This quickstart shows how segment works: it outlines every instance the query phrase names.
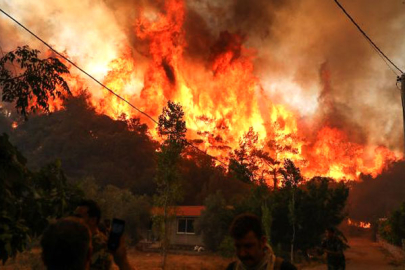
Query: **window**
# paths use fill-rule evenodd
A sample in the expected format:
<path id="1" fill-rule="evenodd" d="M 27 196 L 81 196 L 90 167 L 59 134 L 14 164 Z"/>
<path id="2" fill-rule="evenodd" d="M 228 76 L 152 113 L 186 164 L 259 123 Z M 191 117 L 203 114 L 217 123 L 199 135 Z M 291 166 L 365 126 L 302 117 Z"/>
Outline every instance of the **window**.
<path id="1" fill-rule="evenodd" d="M 180 218 L 182 219 L 178 219 L 178 228 L 177 233 L 180 234 L 195 234 L 194 225 L 194 221 L 196 220 L 189 218 Z"/>

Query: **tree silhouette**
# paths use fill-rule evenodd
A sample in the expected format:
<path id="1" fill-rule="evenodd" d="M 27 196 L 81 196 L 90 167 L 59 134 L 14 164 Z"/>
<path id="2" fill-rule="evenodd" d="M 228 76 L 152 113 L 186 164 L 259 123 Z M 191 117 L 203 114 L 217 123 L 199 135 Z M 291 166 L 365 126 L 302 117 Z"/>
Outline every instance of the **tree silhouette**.
<path id="1" fill-rule="evenodd" d="M 295 200 L 296 190 L 298 186 L 303 179 L 299 168 L 295 166 L 295 165 L 292 161 L 287 159 L 284 163 L 284 168 L 281 173 L 282 173 L 284 179 L 283 184 L 286 188 L 291 188 L 291 200 L 289 206 L 290 221 L 292 225 L 292 229 L 291 248 L 291 262 L 295 261 L 294 260 L 294 247 L 296 231 L 296 202 Z"/>
<path id="2" fill-rule="evenodd" d="M 186 146 L 185 142 L 186 124 L 183 119 L 184 113 L 180 104 L 168 101 L 167 106 L 163 109 L 162 113 L 159 117 L 158 133 L 163 140 L 159 152 L 157 152 L 157 168 L 155 181 L 157 185 L 157 193 L 155 197 L 155 205 L 163 210 L 163 216 L 159 217 L 155 220 L 155 227 L 159 228 L 162 244 L 162 268 L 165 268 L 167 253 L 170 242 L 168 235 L 168 227 L 170 220 L 170 215 L 175 214 L 175 205 L 182 199 L 181 181 L 179 169 L 179 163 L 181 159 L 181 154 Z"/>
<path id="3" fill-rule="evenodd" d="M 38 58 L 39 50 L 29 48 L 29 46 L 18 47 L 15 51 L 8 52 L 0 60 L 0 87 L 2 90 L 2 101 L 9 102 L 16 102 L 15 106 L 18 112 L 26 118 L 30 112 L 34 112 L 39 109 L 43 109 L 45 112 L 49 112 L 49 98 L 59 98 L 64 99 L 65 94 L 71 94 L 69 87 L 65 80 L 60 74 L 69 74 L 68 68 L 61 62 L 57 58 L 51 57 L 44 59 Z"/>

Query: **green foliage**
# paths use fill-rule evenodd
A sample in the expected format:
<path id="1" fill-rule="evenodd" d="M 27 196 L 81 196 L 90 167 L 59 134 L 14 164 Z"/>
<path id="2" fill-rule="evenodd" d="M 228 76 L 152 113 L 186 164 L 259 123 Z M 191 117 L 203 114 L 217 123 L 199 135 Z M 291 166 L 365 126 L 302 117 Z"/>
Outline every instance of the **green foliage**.
<path id="1" fill-rule="evenodd" d="M 332 179 L 320 177 L 315 177 L 309 181 L 301 184 L 295 189 L 294 220 L 296 225 L 295 238 L 295 243 L 296 249 L 306 250 L 310 248 L 315 247 L 321 242 L 323 234 L 328 227 L 334 227 L 340 224 L 345 217 L 344 210 L 349 193 L 349 189 L 343 182 L 339 183 L 335 183 Z M 291 227 L 285 224 L 291 224 L 291 187 L 285 186 L 272 195 L 273 209 L 272 243 L 279 244 L 285 249 L 291 239 L 292 235 Z"/>
<path id="2" fill-rule="evenodd" d="M 218 250 L 220 255 L 223 257 L 229 258 L 234 256 L 236 251 L 235 248 L 234 244 L 234 240 L 229 236 L 225 236 L 223 239 L 223 240 L 219 246 Z"/>
<path id="3" fill-rule="evenodd" d="M 140 240 L 142 232 L 146 230 L 150 219 L 149 215 L 151 206 L 148 198 L 144 196 L 137 196 L 127 189 L 121 189 L 112 185 L 108 185 L 103 188 L 97 185 L 93 178 L 83 180 L 80 184 L 81 188 L 86 191 L 86 197 L 95 201 L 99 204 L 102 212 L 102 219 L 109 219 L 118 218 L 126 221 L 126 231 L 132 243 L 135 244 Z"/>
<path id="4" fill-rule="evenodd" d="M 50 97 L 64 98 L 64 94 L 70 94 L 69 87 L 61 74 L 69 74 L 68 68 L 56 58 L 52 57 L 44 59 L 38 58 L 39 50 L 31 49 L 27 46 L 19 47 L 14 51 L 9 52 L 0 59 L 0 88 L 2 88 L 2 100 L 8 102 L 16 102 L 16 108 L 25 118 L 32 111 L 34 112 L 40 108 L 49 113 L 49 106 L 48 101 Z"/>
<path id="5" fill-rule="evenodd" d="M 168 225 L 171 214 L 175 212 L 173 208 L 183 197 L 183 193 L 179 168 L 182 153 L 186 144 L 185 138 L 186 128 L 186 124 L 183 119 L 184 115 L 181 105 L 168 101 L 167 105 L 163 110 L 159 118 L 158 132 L 163 140 L 159 152 L 157 152 L 157 168 L 155 180 L 157 187 L 154 202 L 155 206 L 163 209 L 163 219 L 154 219 L 154 228 L 161 228 L 159 235 L 162 242 L 163 259 L 162 266 L 164 269 L 166 260 L 166 252 L 170 244 L 170 240 L 168 236 Z"/>
<path id="6" fill-rule="evenodd" d="M 183 119 L 184 114 L 180 105 L 169 101 L 159 117 L 159 123 L 158 130 L 159 134 L 164 140 L 157 155 L 157 170 L 155 179 L 157 186 L 157 196 L 155 196 L 155 200 L 156 206 L 165 207 L 174 205 L 181 200 L 182 196 L 179 168 L 179 162 L 181 158 L 181 154 L 185 146 L 185 137 L 186 129 L 185 122 Z"/>
<path id="7" fill-rule="evenodd" d="M 223 241 L 228 231 L 228 229 L 233 217 L 233 211 L 227 207 L 226 202 L 221 192 L 217 191 L 216 193 L 208 196 L 205 201 L 205 209 L 202 213 L 199 219 L 196 227 L 198 233 L 202 234 L 204 245 L 209 249 L 215 252 Z"/>
<path id="8" fill-rule="evenodd" d="M 272 210 L 269 206 L 267 202 L 265 200 L 265 204 L 264 202 L 261 207 L 262 217 L 262 224 L 264 231 L 266 237 L 269 244 L 271 244 L 271 230 L 273 219 L 272 214 Z"/>
<path id="9" fill-rule="evenodd" d="M 265 233 L 269 233 L 272 247 L 278 247 L 279 251 L 285 255 L 290 248 L 291 240 L 293 236 L 292 222 L 295 222 L 295 230 L 294 249 L 305 251 L 308 249 L 316 247 L 321 243 L 326 228 L 339 225 L 345 217 L 344 211 L 349 193 L 349 189 L 343 182 L 339 183 L 335 183 L 333 179 L 316 177 L 306 182 L 302 182 L 293 189 L 293 183 L 297 183 L 299 174 L 295 173 L 291 166 L 289 172 L 287 179 L 291 180 L 290 184 L 284 184 L 280 189 L 272 190 L 268 187 L 264 185 L 256 185 L 252 186 L 249 196 L 235 204 L 235 208 L 234 215 L 249 212 L 259 216 L 262 220 Z M 292 193 L 294 189 L 294 207 L 292 210 Z"/>
<path id="10" fill-rule="evenodd" d="M 389 242 L 395 245 L 400 246 L 402 245 L 402 239 L 405 239 L 405 202 L 403 202 L 399 209 L 393 211 L 388 219 L 380 225 L 379 232 L 381 236 Z"/>
<path id="11" fill-rule="evenodd" d="M 296 241 L 301 250 L 306 250 L 315 246 L 321 241 L 322 235 L 328 227 L 335 227 L 341 223 L 346 216 L 344 211 L 349 193 L 349 189 L 343 182 L 335 183 L 333 179 L 321 177 L 316 177 L 304 184 L 297 194 L 296 201 L 297 199 L 296 209 L 297 221 L 298 227 Z"/>
<path id="12" fill-rule="evenodd" d="M 82 195 L 78 188 L 67 183 L 62 171 L 58 162 L 49 165 L 45 167 L 38 172 L 31 172 L 25 167 L 26 163 L 25 159 L 19 152 L 8 140 L 8 136 L 5 134 L 0 136 L 0 203 L 1 207 L 0 216 L 0 258 L 4 262 L 9 258 L 24 250 L 26 245 L 30 238 L 41 234 L 51 218 L 58 218 L 71 211 Z"/>

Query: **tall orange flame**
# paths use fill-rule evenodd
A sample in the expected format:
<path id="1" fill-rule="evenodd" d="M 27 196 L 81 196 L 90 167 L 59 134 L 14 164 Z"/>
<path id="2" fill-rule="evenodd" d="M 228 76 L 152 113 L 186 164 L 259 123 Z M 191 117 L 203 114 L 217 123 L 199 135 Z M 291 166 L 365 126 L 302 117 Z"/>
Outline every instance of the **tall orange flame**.
<path id="1" fill-rule="evenodd" d="M 109 70 L 102 82 L 116 92 L 133 103 L 156 119 L 168 100 L 180 102 L 184 109 L 188 130 L 188 138 L 198 144 L 198 147 L 210 154 L 226 161 L 232 149 L 237 148 L 240 139 L 252 127 L 258 137 L 258 148 L 268 150 L 277 161 L 288 158 L 299 164 L 305 177 L 309 178 L 317 175 L 331 177 L 338 179 L 357 179 L 362 172 L 375 176 L 399 157 L 385 147 L 376 147 L 371 162 L 365 146 L 351 142 L 343 131 L 326 125 L 318 131 L 314 141 L 305 138 L 299 127 L 297 113 L 282 105 L 266 101 L 259 79 L 255 75 L 253 62 L 255 51 L 244 46 L 244 36 L 222 31 L 217 42 L 206 50 L 210 52 L 209 65 L 188 59 L 183 55 L 187 46 L 183 24 L 186 16 L 184 0 L 165 0 L 164 12 L 158 13 L 144 10 L 136 22 L 134 30 L 138 38 L 149 44 L 148 56 L 149 60 L 148 66 L 143 75 L 143 82 L 138 81 L 139 76 L 135 70 L 136 65 L 129 48 L 109 64 Z M 117 118 L 124 114 L 133 117 L 140 116 L 131 107 L 111 94 L 100 97 L 93 94 L 89 100 L 98 112 Z M 152 129 L 152 136 L 157 136 L 152 123 L 148 123 Z M 81 85 L 80 80 L 73 80 L 75 84 Z"/>

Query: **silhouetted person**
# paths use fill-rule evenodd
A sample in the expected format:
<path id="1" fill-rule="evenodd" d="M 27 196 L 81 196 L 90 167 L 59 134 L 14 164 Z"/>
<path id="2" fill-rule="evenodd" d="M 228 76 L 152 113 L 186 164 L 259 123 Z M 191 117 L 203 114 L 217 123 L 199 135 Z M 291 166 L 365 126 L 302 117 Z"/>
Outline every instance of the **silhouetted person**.
<path id="1" fill-rule="evenodd" d="M 93 248 L 91 242 L 91 232 L 84 220 L 77 217 L 70 217 L 61 219 L 54 223 L 51 223 L 45 231 L 41 239 L 42 257 L 44 264 L 48 270 L 86 270 L 90 269 Z M 121 237 L 118 249 L 114 253 L 114 260 L 120 270 L 133 270 L 128 261 L 125 243 L 125 239 Z"/>
<path id="2" fill-rule="evenodd" d="M 78 206 L 75 211 L 75 216 L 82 218 L 89 228 L 92 234 L 91 239 L 93 252 L 91 258 L 90 270 L 107 270 L 111 269 L 112 263 L 112 257 L 114 258 L 114 262 L 116 263 L 120 270 L 132 269 L 128 261 L 125 244 L 125 240 L 121 239 L 119 248 L 115 253 L 113 257 L 108 249 L 107 245 L 108 239 L 106 235 L 99 230 L 100 220 L 101 216 L 101 212 L 100 208 L 96 202 L 92 200 L 83 200 Z"/>
<path id="3" fill-rule="evenodd" d="M 275 269 L 286 270 L 296 270 L 297 268 L 289 262 L 275 256 L 271 248 L 267 243 L 267 239 L 263 232 L 261 221 L 257 216 L 250 214 L 243 214 L 236 217 L 233 222 L 230 229 L 230 233 L 234 241 L 238 260 L 230 264 L 227 268 L 227 270 L 271 270 Z"/>
<path id="4" fill-rule="evenodd" d="M 50 225 L 45 231 L 41 239 L 42 257 L 44 264 L 48 270 L 82 270 L 89 269 L 92 250 L 91 243 L 91 233 L 85 223 L 80 218 L 69 217 L 71 218 L 62 219 Z"/>
<path id="5" fill-rule="evenodd" d="M 112 257 L 108 250 L 107 245 L 107 236 L 100 231 L 99 228 L 100 220 L 101 216 L 101 212 L 100 208 L 96 202 L 92 200 L 83 200 L 78 206 L 75 211 L 75 216 L 80 217 L 83 219 L 89 228 L 92 234 L 92 243 L 93 251 L 90 268 L 92 270 L 110 270 L 112 263 Z"/>
<path id="6" fill-rule="evenodd" d="M 322 243 L 322 247 L 324 252 L 326 252 L 327 256 L 327 260 L 328 270 L 344 270 L 345 268 L 345 257 L 343 252 L 344 248 L 344 244 L 342 240 L 337 236 L 334 228 L 328 228 L 326 231 L 326 238 Z"/>

